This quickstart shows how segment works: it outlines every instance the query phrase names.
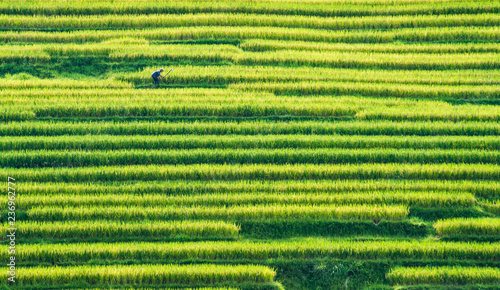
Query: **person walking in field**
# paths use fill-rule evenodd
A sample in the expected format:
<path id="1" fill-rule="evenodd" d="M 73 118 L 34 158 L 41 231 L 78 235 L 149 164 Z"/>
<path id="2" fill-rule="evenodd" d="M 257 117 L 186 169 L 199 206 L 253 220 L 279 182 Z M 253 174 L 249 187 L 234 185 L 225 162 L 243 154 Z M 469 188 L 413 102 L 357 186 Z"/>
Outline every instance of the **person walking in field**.
<path id="1" fill-rule="evenodd" d="M 161 69 L 154 72 L 153 73 L 151 76 L 152 76 L 154 85 L 158 85 L 159 87 L 159 79 L 163 79 L 165 77 L 161 75 L 161 72 L 165 71 L 164 70 L 162 67 Z"/>

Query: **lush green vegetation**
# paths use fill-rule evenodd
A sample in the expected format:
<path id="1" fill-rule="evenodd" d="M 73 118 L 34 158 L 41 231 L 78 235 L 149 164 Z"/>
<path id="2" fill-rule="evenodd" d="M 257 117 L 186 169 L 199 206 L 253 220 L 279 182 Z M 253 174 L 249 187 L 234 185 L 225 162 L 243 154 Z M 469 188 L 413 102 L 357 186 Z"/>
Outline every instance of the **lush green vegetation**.
<path id="1" fill-rule="evenodd" d="M 0 178 L 18 192 L 14 202 L 0 209 L 2 261 L 9 261 L 9 211 L 16 204 L 16 283 L 9 282 L 10 272 L 2 271 L 0 286 L 11 289 L 196 289 L 201 290 L 274 289 L 498 289 L 500 273 L 500 5 L 496 0 L 337 0 L 215 1 L 43 0 L 21 1 L 0 1 Z M 173 71 L 157 86 L 152 84 L 151 72 L 162 68 Z"/>

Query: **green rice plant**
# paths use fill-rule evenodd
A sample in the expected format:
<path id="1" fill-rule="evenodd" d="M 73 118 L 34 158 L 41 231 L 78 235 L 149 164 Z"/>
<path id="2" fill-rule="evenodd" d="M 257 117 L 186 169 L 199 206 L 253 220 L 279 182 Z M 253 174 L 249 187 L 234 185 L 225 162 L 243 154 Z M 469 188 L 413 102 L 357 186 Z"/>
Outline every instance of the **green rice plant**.
<path id="1" fill-rule="evenodd" d="M 494 218 L 455 218 L 453 219 L 439 220 L 433 224 L 434 229 L 436 230 L 438 234 L 442 236 L 459 235 L 500 235 L 500 219 Z"/>
<path id="2" fill-rule="evenodd" d="M 372 30 L 344 30 L 336 31 L 300 28 L 260 27 L 239 26 L 235 27 L 227 26 L 203 26 L 201 27 L 182 27 L 136 30 L 99 30 L 95 31 L 85 30 L 66 32 L 52 32 L 30 31 L 15 32 L 11 31 L 3 32 L 0 36 L 0 42 L 59 43 L 80 43 L 104 41 L 117 38 L 141 38 L 151 41 L 159 41 L 214 38 L 233 39 L 252 39 L 256 38 L 263 39 L 286 40 L 326 42 L 367 43 L 386 43 L 398 41 L 409 42 L 451 42 L 455 41 L 470 42 L 494 42 L 500 40 L 500 27 L 465 27 L 411 28 L 396 29 L 384 31 Z"/>
<path id="3" fill-rule="evenodd" d="M 239 54 L 241 50 L 231 45 L 162 45 L 160 46 L 144 45 L 139 46 L 136 45 L 132 46 L 127 46 L 110 53 L 109 56 L 112 60 L 123 61 L 132 60 L 145 57 L 149 59 L 160 59 L 163 61 L 175 61 L 186 60 L 208 62 L 218 62 L 231 60 L 233 56 Z"/>
<path id="4" fill-rule="evenodd" d="M 144 265 L 127 265 L 83 266 L 55 267 L 40 267 L 20 268 L 17 273 L 16 282 L 24 286 L 33 285 L 55 286 L 84 281 L 91 285 L 105 285 L 116 284 L 120 285 L 139 284 L 145 285 L 178 284 L 195 284 L 199 283 L 208 284 L 212 284 L 230 281 L 234 283 L 251 282 L 261 283 L 272 282 L 276 274 L 274 270 L 264 266 L 250 265 L 214 265 L 210 264 L 188 265 L 175 265 L 171 264 L 163 265 L 158 265 L 146 264 Z M 7 272 L 1 274 L 5 282 L 7 277 Z"/>
<path id="5" fill-rule="evenodd" d="M 369 107 L 371 108 L 356 113 L 357 119 L 364 120 L 398 120 L 405 121 L 410 120 L 421 121 L 425 120 L 434 121 L 439 121 L 443 120 L 450 121 L 464 121 L 495 120 L 499 120 L 498 109 L 494 106 L 486 106 L 464 105 L 451 106 L 447 105 L 441 106 L 437 104 L 433 104 L 434 106 L 411 107 L 402 106 L 381 108 L 383 107 Z"/>
<path id="6" fill-rule="evenodd" d="M 250 193 L 246 192 L 236 193 L 215 193 L 191 195 L 170 195 L 150 193 L 142 195 L 130 193 L 110 194 L 58 194 L 38 195 L 24 194 L 16 200 L 18 210 L 24 210 L 36 207 L 45 207 L 56 206 L 63 207 L 74 206 L 138 206 L 194 206 L 198 205 L 211 206 L 224 206 L 271 204 L 323 205 L 388 204 L 402 204 L 412 206 L 432 207 L 447 206 L 471 206 L 476 204 L 475 196 L 469 193 L 422 191 L 384 191 L 364 192 L 338 193 L 308 193 L 304 192 L 294 193 Z"/>
<path id="7" fill-rule="evenodd" d="M 258 120 L 259 121 L 224 122 L 206 121 L 184 122 L 138 121 L 121 122 L 117 121 L 85 122 L 71 122 L 37 121 L 0 123 L 0 134 L 4 136 L 23 136 L 27 135 L 38 136 L 87 135 L 166 135 L 190 134 L 207 135 L 224 135 L 228 134 L 241 135 L 270 135 L 274 134 L 287 135 L 293 134 L 316 135 L 329 135 L 333 134 L 348 135 L 407 135 L 430 136 L 500 136 L 500 124 L 496 122 L 451 122 L 379 121 L 334 122 L 314 121 L 269 122 Z"/>
<path id="8" fill-rule="evenodd" d="M 71 105 L 62 105 L 33 107 L 32 110 L 37 117 L 95 117 L 118 116 L 209 116 L 232 117 L 269 116 L 313 116 L 334 117 L 354 115 L 354 109 L 349 106 L 321 106 L 318 104 L 312 104 L 307 107 L 292 103 L 287 105 L 283 104 L 264 103 L 242 104 L 195 104 L 184 103 L 180 104 L 146 104 L 138 102 L 125 105 L 118 104 L 82 105 L 77 104 Z M 487 115 L 485 119 L 496 120 L 496 116 Z"/>
<path id="9" fill-rule="evenodd" d="M 435 180 L 498 180 L 500 176 L 499 166 L 495 164 L 421 164 L 367 163 L 365 164 L 348 164 L 320 165 L 302 164 L 292 165 L 256 164 L 227 165 L 209 164 L 183 165 L 131 165 L 126 167 L 118 166 L 85 167 L 67 168 L 0 168 L 0 177 L 16 176 L 25 182 L 100 182 L 138 180 L 146 181 L 155 180 L 236 180 L 243 179 L 254 180 L 258 179 L 267 180 L 280 180 L 289 179 L 293 180 L 312 179 L 386 179 Z"/>
<path id="10" fill-rule="evenodd" d="M 271 204 L 267 205 L 247 205 L 227 207 L 223 206 L 217 207 L 195 206 L 190 207 L 184 206 L 143 207 L 137 206 L 118 206 L 114 207 L 90 206 L 62 207 L 55 206 L 47 207 L 37 207 L 27 210 L 29 219 L 55 221 L 100 219 L 109 220 L 141 220 L 145 219 L 160 220 L 197 220 L 201 219 L 232 220 L 253 220 L 276 219 L 330 219 L 353 220 L 373 220 L 377 222 L 383 219 L 392 220 L 402 220 L 408 215 L 407 207 L 399 205 L 343 205 L 339 206 L 323 205 L 294 205 Z"/>
<path id="11" fill-rule="evenodd" d="M 497 215 L 500 215 L 500 200 L 495 200 L 497 201 L 487 201 L 482 203 L 482 206 L 488 211 L 493 213 Z"/>
<path id="12" fill-rule="evenodd" d="M 381 83 L 402 83 L 452 85 L 499 85 L 500 72 L 495 70 L 382 70 L 312 67 L 258 66 L 260 65 L 250 66 L 235 65 L 227 66 L 194 66 L 187 65 L 178 67 L 175 74 L 169 75 L 169 84 L 205 84 L 226 85 L 231 83 L 248 82 L 293 82 L 310 80 L 311 81 L 347 81 Z M 150 82 L 149 72 L 154 71 L 154 67 L 146 67 L 140 72 L 123 73 L 115 77 L 120 80 L 137 84 L 145 84 Z M 361 44 L 369 47 L 375 44 Z"/>
<path id="13" fill-rule="evenodd" d="M 500 279 L 500 272 L 499 268 L 481 267 L 442 266 L 440 267 L 401 267 L 393 268 L 385 277 L 394 285 L 431 284 L 438 284 L 445 285 L 450 284 L 454 285 L 475 284 L 497 284 Z"/>
<path id="14" fill-rule="evenodd" d="M 233 89 L 238 89 L 246 91 L 263 91 L 270 92 L 281 95 L 324 95 L 360 94 L 364 96 L 389 97 L 408 98 L 441 99 L 445 98 L 450 99 L 481 99 L 488 98 L 495 99 L 500 97 L 500 87 L 496 86 L 433 86 L 406 84 L 369 83 L 353 82 L 305 82 L 287 83 L 240 83 L 228 85 Z"/>
<path id="15" fill-rule="evenodd" d="M 189 290 L 237 290 L 237 288 L 218 287 L 217 288 L 209 287 L 204 287 L 202 288 L 182 288 L 180 289 Z M 125 289 L 132 290 L 130 289 L 147 290 L 177 290 L 180 288 L 129 288 L 122 288 L 120 289 Z M 93 288 L 93 290 L 101 290 L 106 288 L 98 289 L 100 288 L 98 288 Z M 86 289 L 77 289 L 80 290 L 88 290 Z"/>
<path id="16" fill-rule="evenodd" d="M 237 64 L 244 65 L 266 65 L 315 66 L 345 68 L 365 68 L 388 69 L 407 69 L 411 70 L 418 69 L 434 69 L 493 69 L 499 65 L 498 55 L 495 53 L 433 54 L 420 53 L 416 54 L 412 53 L 383 53 L 365 52 L 311 51 L 283 50 L 275 52 L 273 51 L 267 52 L 246 52 L 227 56 Z"/>
<path id="17" fill-rule="evenodd" d="M 282 241 L 260 242 L 238 241 L 233 242 L 221 241 L 217 242 L 159 243 L 134 242 L 130 243 L 86 243 L 64 244 L 20 244 L 17 248 L 16 257 L 23 261 L 38 262 L 60 263 L 68 261 L 77 262 L 86 262 L 93 259 L 119 260 L 125 258 L 129 260 L 136 259 L 158 261 L 174 260 L 177 262 L 185 260 L 201 260 L 205 262 L 215 260 L 247 260 L 257 261 L 271 259 L 299 259 L 320 258 L 343 259 L 385 259 L 396 260 L 403 259 L 426 260 L 448 260 L 497 261 L 500 256 L 500 250 L 498 245 L 487 243 L 444 242 L 425 240 L 398 241 L 394 240 L 355 241 L 349 240 L 329 240 L 321 238 L 306 238 L 301 240 L 291 241 Z M 2 251 L 0 255 L 1 259 L 8 259 L 8 251 Z"/>
<path id="18" fill-rule="evenodd" d="M 279 149 L 283 148 L 298 149 L 341 148 L 350 149 L 389 148 L 402 149 L 406 148 L 423 149 L 457 149 L 480 150 L 500 150 L 500 137 L 496 136 L 391 136 L 377 135 L 373 136 L 355 135 L 350 136 L 336 135 L 206 135 L 202 136 L 194 135 L 130 135 L 126 136 L 114 135 L 77 135 L 73 136 L 66 135 L 62 136 L 4 136 L 0 141 L 0 151 L 41 150 L 106 150 L 147 149 L 151 150 L 164 149 L 249 149 Z"/>
<path id="19" fill-rule="evenodd" d="M 489 53 L 498 53 L 500 50 L 497 44 L 493 43 L 372 43 L 368 44 L 358 43 L 332 43 L 318 42 L 296 41 L 267 40 L 265 39 L 246 39 L 239 46 L 246 51 L 253 51 L 258 52 L 284 50 L 315 51 L 341 51 L 352 52 L 405 53 Z"/>
<path id="20" fill-rule="evenodd" d="M 205 103 L 212 99 L 218 102 L 223 102 L 227 100 L 231 100 L 243 102 L 248 99 L 256 100 L 261 99 L 271 100 L 275 102 L 280 101 L 280 98 L 269 93 L 245 93 L 240 91 L 223 89 L 189 88 L 175 88 L 160 91 L 155 90 L 124 88 L 85 88 L 77 86 L 79 90 L 64 88 L 47 87 L 21 89 L 13 88 L 7 88 L 0 92 L 2 104 L 25 104 L 22 102 L 33 101 L 43 102 L 49 104 L 64 100 L 70 100 L 74 102 L 80 101 L 92 104 L 98 102 L 98 100 L 115 102 L 145 101 L 148 97 L 155 101 L 162 100 L 172 102 L 184 102 Z M 362 101 L 360 99 L 350 101 L 350 103 L 357 103 Z M 16 98 L 17 100 L 8 102 L 10 98 Z M 299 97 L 294 100 L 300 101 Z M 349 102 L 345 99 L 344 103 Z M 124 83 L 119 81 L 117 83 Z"/>
<path id="21" fill-rule="evenodd" d="M 85 81 L 80 80 L 62 79 L 40 79 L 18 80 L 12 80 L 8 79 L 0 81 L 0 87 L 2 90 L 7 89 L 19 89 L 52 88 L 78 89 L 87 88 L 97 88 L 101 89 L 106 88 L 130 88 L 133 86 L 131 84 L 120 81 L 104 81 L 100 80 L 92 81 L 85 80 Z"/>
<path id="22" fill-rule="evenodd" d="M 239 117 L 260 116 L 299 116 L 326 117 L 355 116 L 359 119 L 418 120 L 475 121 L 492 121 L 500 119 L 500 111 L 497 106 L 477 105 L 453 105 L 440 101 L 417 101 L 409 99 L 393 98 L 376 99 L 363 97 L 341 96 L 275 96 L 268 92 L 251 91 L 243 93 L 238 91 L 218 89 L 173 89 L 166 93 L 150 92 L 146 90 L 100 90 L 94 89 L 77 91 L 73 90 L 21 90 L 5 90 L 0 95 L 0 105 L 7 109 L 0 115 L 7 121 L 13 111 L 31 118 L 40 117 L 94 117 L 117 116 L 182 116 L 186 117 L 201 116 Z M 428 94 L 424 91 L 416 91 L 410 88 L 403 92 L 396 92 L 400 98 L 408 94 Z M 471 93 L 463 89 L 462 94 Z M 396 84 L 387 84 L 390 88 Z M 429 86 L 420 86 L 421 89 Z"/>
<path id="23" fill-rule="evenodd" d="M 240 228 L 236 225 L 219 221 L 147 221 L 128 222 L 103 220 L 81 221 L 69 221 L 65 220 L 60 222 L 26 221 L 16 223 L 17 231 L 22 238 L 47 238 L 51 239 L 78 238 L 101 238 L 124 237 L 159 237 L 172 238 L 182 236 L 182 237 L 197 238 L 218 237 L 233 238 L 237 236 Z M 8 234 L 8 229 L 9 225 L 6 224 L 2 229 L 4 236 Z"/>
<path id="24" fill-rule="evenodd" d="M 16 246 L 18 288 L 117 287 L 174 287 L 235 286 L 278 289 L 273 269 L 248 264 L 258 263 L 296 266 L 293 261 L 348 261 L 367 260 L 365 266 L 403 260 L 403 266 L 448 265 L 455 262 L 463 267 L 396 268 L 384 279 L 391 284 L 495 285 L 499 280 L 497 268 L 500 250 L 496 243 L 439 241 L 439 237 L 489 240 L 499 236 L 498 218 L 454 218 L 469 216 L 494 216 L 499 214 L 500 182 L 499 150 L 500 140 L 499 78 L 500 2 L 489 0 L 290 0 L 152 1 L 108 0 L 90 1 L 42 0 L 24 1 L 8 0 L 0 2 L 0 61 L 5 65 L 0 83 L 0 178 L 16 177 L 17 234 L 21 241 Z M 408 236 L 403 239 L 355 239 L 299 238 L 276 240 L 238 239 L 240 228 L 254 238 L 289 227 L 298 236 L 318 224 L 327 235 L 330 220 L 342 232 L 349 224 Z M 151 71 L 177 65 L 160 89 L 150 89 Z M 409 239 L 413 236 L 424 237 L 429 225 L 418 221 L 433 215 L 448 218 L 434 223 L 437 239 Z M 69 80 L 56 76 L 80 77 L 95 68 L 102 80 Z M 317 284 L 324 285 L 325 266 L 316 262 Z M 159 242 L 116 242 L 143 237 Z M 11 253 L 0 250 L 0 259 L 8 261 Z M 0 231 L 6 240 L 9 224 L 5 223 Z M 23 73 L 10 76 L 25 69 L 44 80 Z M 361 287 L 359 281 L 350 280 L 351 289 Z M 411 273 L 401 283 L 397 273 Z M 31 239 L 46 240 L 50 243 L 27 243 Z M 82 64 L 83 70 L 65 70 Z M 6 222 L 7 210 L 1 211 L 2 220 Z"/>
<path id="25" fill-rule="evenodd" d="M 38 54 L 45 55 L 50 59 L 51 56 L 56 57 L 67 56 L 76 57 L 84 55 L 101 56 L 108 56 L 115 51 L 126 48 L 148 46 L 149 42 L 147 40 L 140 38 L 124 37 L 122 38 L 112 39 L 98 43 L 88 43 L 84 44 L 68 43 L 64 44 L 54 43 L 42 43 L 26 45 L 6 45 L 0 48 L 0 51 L 17 55 L 18 54 L 27 55 L 34 54 L 32 57 L 33 60 L 38 58 Z M 41 55 L 40 58 L 44 59 Z"/>
<path id="26" fill-rule="evenodd" d="M 27 121 L 36 118 L 36 112 L 35 114 L 32 110 L 26 109 L 19 109 L 14 107 L 9 108 L 1 107 L 2 111 L 3 110 L 0 114 L 0 121 L 4 122 L 21 121 Z"/>
<path id="27" fill-rule="evenodd" d="M 40 0 L 27 3 L 8 0 L 1 3 L 0 10 L 1 14 L 42 15 L 82 15 L 128 14 L 132 13 L 143 14 L 161 13 L 168 14 L 197 13 L 246 13 L 292 15 L 304 15 L 330 17 L 339 16 L 397 15 L 424 15 L 478 13 L 494 13 L 500 10 L 499 4 L 495 1 L 484 0 L 478 1 L 459 1 L 437 0 L 430 1 L 414 0 L 400 0 L 396 1 L 380 0 L 368 0 L 304 1 L 274 1 L 270 2 L 236 1 L 200 2 L 196 1 L 162 2 L 157 3 L 121 1 L 101 1 L 97 3 L 82 1 L 73 1 L 71 7 L 64 1 L 54 1 Z"/>
<path id="28" fill-rule="evenodd" d="M 342 194 L 346 196 L 360 194 L 366 192 L 381 193 L 392 192 L 431 192 L 450 193 L 457 196 L 457 202 L 462 199 L 458 196 L 464 196 L 463 205 L 468 205 L 470 200 L 467 196 L 468 191 L 477 197 L 493 199 L 500 197 L 500 183 L 496 181 L 472 180 L 399 180 L 384 179 L 370 180 L 340 180 L 318 180 L 247 180 L 225 181 L 220 180 L 210 181 L 183 180 L 119 182 L 93 183 L 79 183 L 27 182 L 19 183 L 18 188 L 24 193 L 19 198 L 20 205 L 39 202 L 43 204 L 65 204 L 65 199 L 51 199 L 50 195 L 66 195 L 68 204 L 79 195 L 87 196 L 112 195 L 126 196 L 137 195 L 143 197 L 150 195 L 158 195 L 171 197 L 179 195 L 184 196 L 211 195 L 226 194 L 230 195 L 250 193 L 255 194 L 325 194 L 338 195 Z M 495 206 L 495 203 L 483 203 L 483 207 Z M 32 200 L 26 200 L 22 196 L 33 196 Z M 47 200 L 41 196 L 47 196 Z"/>
<path id="29" fill-rule="evenodd" d="M 208 287 L 204 287 L 202 288 L 182 288 L 180 289 L 189 290 L 237 290 L 237 288 L 217 287 L 218 288 Z M 122 289 L 133 290 L 131 289 L 146 290 L 179 290 L 179 288 L 120 288 Z M 106 288 L 92 288 L 92 290 L 103 290 Z M 79 290 L 89 290 L 87 289 L 76 289 Z"/>
<path id="30" fill-rule="evenodd" d="M 71 104 L 65 104 L 57 102 L 60 97 L 50 98 L 45 96 L 41 99 L 33 98 L 27 98 L 23 100 L 16 100 L 14 106 L 23 106 L 26 110 L 30 109 L 39 117 L 87 117 L 120 116 L 228 116 L 236 117 L 247 116 L 309 115 L 314 116 L 335 116 L 354 115 L 357 105 L 347 102 L 340 103 L 328 102 L 331 104 L 325 104 L 326 98 L 286 98 L 268 97 L 266 93 L 262 95 L 249 93 L 236 97 L 221 97 L 210 100 L 206 97 L 186 96 L 181 99 L 161 97 L 157 100 L 153 98 L 143 100 L 141 96 L 128 96 L 103 98 L 75 99 L 74 101 L 69 98 L 65 99 Z M 248 95 L 248 99 L 243 98 Z M 8 108 L 12 107 L 6 104 Z"/>
<path id="31" fill-rule="evenodd" d="M 0 60 L 4 62 L 17 61 L 22 60 L 27 61 L 31 61 L 35 60 L 37 61 L 48 62 L 51 58 L 49 54 L 44 51 L 39 49 L 39 47 L 32 45 L 2 45 L 0 48 Z"/>
<path id="32" fill-rule="evenodd" d="M 221 13 L 194 13 L 175 15 L 159 14 L 91 15 L 84 16 L 76 15 L 47 16 L 5 15 L 0 15 L 0 25 L 7 29 L 120 29 L 124 27 L 140 29 L 145 28 L 199 26 L 253 26 L 324 29 L 334 30 L 349 29 L 386 29 L 428 27 L 479 26 L 491 26 L 500 25 L 500 17 L 496 14 L 485 14 L 419 15 L 415 16 L 411 15 L 328 18 L 315 16 L 303 16 Z"/>
<path id="33" fill-rule="evenodd" d="M 353 97 L 347 102 L 348 96 L 330 97 L 281 97 L 279 101 L 276 97 L 256 96 L 260 93 L 248 93 L 248 100 L 241 97 L 214 98 L 210 101 L 206 101 L 201 96 L 197 99 L 188 95 L 181 100 L 163 97 L 144 99 L 140 96 L 104 97 L 98 100 L 92 97 L 76 99 L 58 97 L 50 98 L 45 95 L 41 98 L 24 97 L 20 99 L 4 99 L 0 101 L 5 109 L 0 115 L 0 119 L 8 121 L 33 119 L 39 117 L 84 117 L 139 116 L 197 117 L 206 116 L 229 117 L 235 118 L 248 117 L 275 117 L 279 116 L 322 117 L 326 118 L 355 116 L 359 120 L 411 120 L 420 121 L 424 120 L 435 121 L 495 121 L 500 119 L 500 111 L 497 106 L 479 105 L 458 105 L 454 106 L 443 102 L 433 101 L 418 101 L 389 99 L 385 102 L 375 102 Z M 64 100 L 72 104 L 63 104 Z"/>
<path id="34" fill-rule="evenodd" d="M 380 164 L 384 163 L 427 164 L 451 163 L 484 164 L 498 164 L 500 160 L 500 152 L 483 150 L 457 150 L 427 149 L 422 150 L 404 149 L 335 149 L 199 149 L 177 150 L 153 150 L 149 149 L 80 151 L 76 150 L 69 151 L 47 150 L 0 151 L 0 167 L 8 168 L 53 167 L 111 166 L 120 165 L 177 164 L 279 164 L 356 164 L 367 163 Z"/>
<path id="35" fill-rule="evenodd" d="M 217 62 L 229 61 L 242 65 L 288 65 L 295 66 L 302 65 L 343 68 L 414 69 L 434 70 L 439 69 L 495 69 L 500 64 L 495 53 L 449 53 L 445 54 L 425 53 L 405 53 L 349 51 L 313 51 L 287 50 L 260 52 L 244 52 L 232 45 L 185 45 L 181 44 L 167 45 L 151 45 L 147 43 L 126 45 L 104 43 L 92 45 L 85 44 L 80 48 L 74 44 L 64 45 L 13 46 L 5 54 L 8 59 L 16 56 L 9 51 L 15 51 L 23 59 L 27 54 L 34 60 L 47 61 L 50 57 L 47 53 L 55 55 L 76 55 L 89 51 L 92 55 L 101 54 L 108 56 L 113 60 L 122 61 L 142 59 L 159 59 L 170 62 L 175 61 Z M 143 37 L 143 35 L 119 35 L 119 37 Z M 2 54 L 0 50 L 0 59 Z"/>

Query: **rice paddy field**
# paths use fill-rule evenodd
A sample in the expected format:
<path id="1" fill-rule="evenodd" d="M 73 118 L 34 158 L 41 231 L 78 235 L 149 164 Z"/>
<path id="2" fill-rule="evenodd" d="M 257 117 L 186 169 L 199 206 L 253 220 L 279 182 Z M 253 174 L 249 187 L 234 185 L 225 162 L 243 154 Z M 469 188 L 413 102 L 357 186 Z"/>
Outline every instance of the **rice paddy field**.
<path id="1" fill-rule="evenodd" d="M 1 289 L 163 289 L 233 290 L 324 289 L 500 289 L 500 2 L 488 0 L 232 0 L 211 1 L 52 0 L 0 1 L 0 172 L 4 195 L 0 211 L 3 269 L 0 273 Z M 161 68 L 170 73 L 158 86 L 153 84 L 152 73 Z"/>

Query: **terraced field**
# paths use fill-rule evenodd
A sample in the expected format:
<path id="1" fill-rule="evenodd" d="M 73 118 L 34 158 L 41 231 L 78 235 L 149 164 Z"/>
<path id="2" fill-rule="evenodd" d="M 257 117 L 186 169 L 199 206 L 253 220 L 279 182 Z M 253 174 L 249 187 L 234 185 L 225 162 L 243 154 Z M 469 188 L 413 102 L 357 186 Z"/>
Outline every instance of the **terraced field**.
<path id="1" fill-rule="evenodd" d="M 487 0 L 304 0 L 142 1 L 114 0 L 84 1 L 42 0 L 20 1 L 7 0 L 0 2 L 0 175 L 5 187 L 4 207 L 0 211 L 3 224 L 1 261 L 15 261 L 15 270 L 0 272 L 0 285 L 14 289 L 206 289 L 500 289 L 500 2 Z M 151 73 L 160 68 L 174 71 L 157 87 L 152 84 Z"/>

